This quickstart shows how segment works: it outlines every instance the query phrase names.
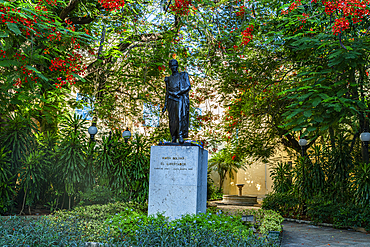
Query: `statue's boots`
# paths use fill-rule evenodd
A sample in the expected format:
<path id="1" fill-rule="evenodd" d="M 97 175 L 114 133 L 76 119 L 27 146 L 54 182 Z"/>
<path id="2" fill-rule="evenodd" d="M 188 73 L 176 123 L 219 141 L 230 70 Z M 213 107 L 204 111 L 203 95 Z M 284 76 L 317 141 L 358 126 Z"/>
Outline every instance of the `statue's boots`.
<path id="1" fill-rule="evenodd" d="M 182 136 L 180 134 L 179 139 L 179 143 L 182 144 L 184 143 L 184 140 Z"/>
<path id="2" fill-rule="evenodd" d="M 172 138 L 172 143 L 176 143 L 176 136 L 175 136 L 173 137 Z"/>

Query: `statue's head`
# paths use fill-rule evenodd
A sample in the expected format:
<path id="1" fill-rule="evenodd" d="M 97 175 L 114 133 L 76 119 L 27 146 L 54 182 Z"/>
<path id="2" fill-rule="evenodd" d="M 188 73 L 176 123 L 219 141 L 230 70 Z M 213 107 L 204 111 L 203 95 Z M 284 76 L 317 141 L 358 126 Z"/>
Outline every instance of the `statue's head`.
<path id="1" fill-rule="evenodd" d="M 177 72 L 178 66 L 178 61 L 174 59 L 171 59 L 169 62 L 169 68 L 170 68 L 172 72 Z"/>

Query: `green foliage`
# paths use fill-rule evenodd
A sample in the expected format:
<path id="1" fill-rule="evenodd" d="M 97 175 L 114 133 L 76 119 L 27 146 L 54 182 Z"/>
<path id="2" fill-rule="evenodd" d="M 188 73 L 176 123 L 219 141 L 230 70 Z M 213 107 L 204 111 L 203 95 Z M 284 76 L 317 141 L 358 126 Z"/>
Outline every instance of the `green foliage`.
<path id="1" fill-rule="evenodd" d="M 269 231 L 282 231 L 282 228 L 281 223 L 283 222 L 284 218 L 278 213 L 272 210 L 268 210 L 264 211 L 264 216 L 262 222 L 261 221 L 260 232 L 263 234 L 268 234 Z"/>
<path id="2" fill-rule="evenodd" d="M 15 174 L 20 169 L 22 165 L 22 161 L 24 161 L 28 154 L 32 151 L 35 146 L 35 139 L 32 133 L 33 130 L 35 130 L 34 125 L 30 118 L 27 118 L 27 114 L 16 113 L 13 115 L 9 115 L 5 118 L 7 121 L 7 125 L 2 127 L 0 137 L 2 147 L 5 147 L 6 152 L 10 151 L 8 154 L 10 158 L 11 170 L 12 174 Z"/>
<path id="3" fill-rule="evenodd" d="M 147 199 L 149 191 L 149 175 L 150 155 L 148 139 L 142 135 L 135 134 L 132 141 L 127 144 L 122 142 L 119 135 L 115 135 L 111 138 L 103 138 L 103 144 L 97 163 L 98 170 L 102 176 L 101 176 L 100 180 L 102 184 L 105 184 L 111 188 L 120 200 L 127 201 L 136 201 L 140 202 Z"/>
<path id="4" fill-rule="evenodd" d="M 70 210 L 61 210 L 54 212 L 54 216 L 59 218 L 66 219 L 71 218 L 69 217 L 88 220 L 98 220 L 103 221 L 109 217 L 128 208 L 132 209 L 138 212 L 145 213 L 147 212 L 147 205 L 143 204 L 133 203 L 129 203 L 118 202 L 114 203 L 110 203 L 102 205 L 78 206 Z"/>
<path id="5" fill-rule="evenodd" d="M 10 245 L 29 245 L 48 246 L 52 244 L 56 246 L 81 246 L 87 241 L 105 243 L 111 246 L 193 246 L 198 245 L 207 246 L 277 246 L 265 239 L 257 236 L 246 226 L 242 224 L 240 216 L 230 216 L 224 214 L 220 211 L 215 214 L 210 213 L 194 215 L 186 215 L 181 218 L 170 221 L 165 217 L 160 215 L 155 216 L 147 216 L 147 212 L 142 211 L 142 205 L 134 204 L 117 203 L 113 204 L 78 207 L 71 211 L 57 211 L 54 215 L 34 219 L 19 217 L 11 217 L 0 222 L 0 244 L 5 246 Z M 277 219 L 276 213 L 259 210 L 258 215 L 274 215 L 273 220 Z"/>
<path id="6" fill-rule="evenodd" d="M 207 200 L 213 201 L 214 200 L 222 200 L 223 198 L 223 193 L 224 195 L 222 188 L 220 191 L 220 189 L 215 187 L 215 186 L 211 184 L 210 183 L 209 187 L 207 182 Z"/>
<path id="7" fill-rule="evenodd" d="M 163 246 L 191 246 L 198 243 L 204 246 L 250 246 L 245 243 L 248 238 L 252 247 L 256 243 L 252 231 L 242 223 L 240 215 L 237 217 L 224 214 L 220 211 L 214 214 L 210 213 L 193 215 L 185 215 L 180 218 L 171 221 L 159 214 L 156 217 L 143 215 L 132 210 L 126 209 L 126 210 L 107 219 L 106 224 L 110 225 L 110 230 L 117 241 L 130 240 L 137 244 L 147 245 L 166 244 Z M 236 240 L 240 240 L 239 245 L 232 245 L 236 244 Z M 229 242 L 224 242 L 227 238 Z"/>
<path id="8" fill-rule="evenodd" d="M 105 204 L 114 202 L 113 195 L 113 193 L 110 188 L 103 186 L 97 186 L 92 189 L 88 189 L 84 192 L 79 191 L 79 195 L 80 201 L 78 204 L 79 206 L 83 206 L 97 204 Z"/>
<path id="9" fill-rule="evenodd" d="M 238 235 L 233 234 L 230 232 L 216 229 L 214 230 L 204 227 L 201 228 L 195 227 L 189 222 L 166 223 L 164 224 L 160 221 L 152 221 L 154 222 L 140 229 L 135 237 L 134 243 L 138 243 L 144 246 L 185 246 L 231 246 L 276 246 L 267 242 L 262 238 L 258 238 L 253 235 L 248 235 L 248 237 L 242 237 L 243 232 L 239 232 Z"/>
<path id="10" fill-rule="evenodd" d="M 221 192 L 226 175 L 229 175 L 232 179 L 234 175 L 240 168 L 245 169 L 245 164 L 241 159 L 241 157 L 238 157 L 233 151 L 232 145 L 228 145 L 227 147 L 221 150 L 212 156 L 212 157 L 208 162 L 208 170 L 211 171 L 216 171 L 218 174 L 220 178 L 220 182 L 219 189 Z"/>
<path id="11" fill-rule="evenodd" d="M 355 167 L 353 175 L 353 184 L 355 192 L 354 195 L 356 199 L 356 203 L 361 206 L 364 206 L 369 204 L 370 196 L 370 164 L 362 163 L 360 163 Z"/>
<path id="12" fill-rule="evenodd" d="M 44 161 L 44 153 L 41 151 L 34 151 L 27 156 L 25 160 L 22 169 L 18 172 L 20 172 L 19 180 L 24 191 L 24 196 L 22 210 L 23 210 L 25 204 L 30 206 L 36 201 L 34 200 L 39 200 L 41 193 L 43 189 L 43 186 L 46 181 L 45 172 L 45 167 L 49 165 L 45 159 Z"/>
<path id="13" fill-rule="evenodd" d="M 14 186 L 12 182 L 13 180 L 11 171 L 10 166 L 10 160 L 7 155 L 8 154 L 4 151 L 6 147 L 2 147 L 0 150 L 0 213 L 3 213 L 8 211 L 13 204 L 13 196 L 15 192 L 13 188 L 13 186 Z"/>
<path id="14" fill-rule="evenodd" d="M 113 215 L 129 210 L 132 212 L 138 213 L 138 212 L 142 215 L 146 214 L 147 205 L 134 203 L 128 203 L 116 202 L 102 205 L 80 206 L 74 208 L 70 211 L 65 210 L 55 211 L 51 220 L 57 221 L 60 220 L 66 220 L 71 219 L 77 221 L 80 228 L 84 235 L 86 235 L 86 241 L 101 241 L 100 237 L 103 236 L 109 232 L 106 224 L 104 224 L 105 220 Z"/>
<path id="15" fill-rule="evenodd" d="M 282 193 L 287 192 L 292 189 L 292 176 L 291 171 L 292 167 L 292 163 L 288 163 L 278 162 L 272 169 L 271 173 L 271 177 L 273 181 L 273 187 L 274 191 L 278 193 Z"/>
<path id="16" fill-rule="evenodd" d="M 84 244 L 83 235 L 76 221 L 68 219 L 67 220 L 55 222 L 48 219 L 48 217 L 44 217 L 36 219 L 28 219 L 24 217 L 13 217 L 0 221 L 0 246 L 36 246 L 44 247 L 52 245 L 53 246 L 83 246 Z"/>
<path id="17" fill-rule="evenodd" d="M 118 213 L 108 218 L 104 223 L 109 226 L 111 236 L 117 240 L 117 241 L 121 241 L 127 239 L 134 240 L 138 230 L 143 227 L 156 221 L 165 223 L 165 217 L 161 215 L 153 216 L 148 216 L 144 214 L 134 211 L 129 208 L 125 208 Z"/>
<path id="18" fill-rule="evenodd" d="M 287 217 L 292 217 L 296 214 L 298 213 L 300 200 L 291 192 L 279 193 L 275 192 L 273 193 L 269 193 L 264 199 L 262 204 L 262 208 L 268 210 L 273 210 L 278 212 L 284 216 Z"/>
<path id="19" fill-rule="evenodd" d="M 65 117 L 63 124 L 62 134 L 64 138 L 61 143 L 57 150 L 57 166 L 64 183 L 65 189 L 69 196 L 76 193 L 77 186 L 79 186 L 86 178 L 87 174 L 83 172 L 87 169 L 86 158 L 85 159 L 86 151 L 86 147 L 84 144 L 84 136 L 82 130 L 84 120 L 80 119 L 77 115 L 70 115 Z"/>
<path id="20" fill-rule="evenodd" d="M 333 223 L 333 220 L 334 216 L 338 211 L 341 206 L 339 204 L 332 201 L 322 196 L 317 196 L 307 202 L 307 215 L 309 215 L 314 222 L 322 222 Z"/>
<path id="21" fill-rule="evenodd" d="M 209 169 L 208 168 L 207 175 L 207 200 L 221 200 L 223 197 L 223 193 L 222 189 L 217 188 L 214 186 L 214 182 L 210 175 L 211 170 Z"/>

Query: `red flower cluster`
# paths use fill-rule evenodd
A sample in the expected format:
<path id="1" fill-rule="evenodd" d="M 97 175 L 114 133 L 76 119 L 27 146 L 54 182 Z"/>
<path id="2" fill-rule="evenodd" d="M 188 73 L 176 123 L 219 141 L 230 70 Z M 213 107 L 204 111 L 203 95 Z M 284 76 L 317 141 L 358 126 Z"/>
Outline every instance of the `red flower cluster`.
<path id="1" fill-rule="evenodd" d="M 160 71 L 163 70 L 164 71 L 165 70 L 165 66 L 164 65 L 162 66 L 158 66 L 158 70 Z"/>
<path id="2" fill-rule="evenodd" d="M 50 5 L 56 5 L 58 1 L 54 0 L 43 0 L 39 0 L 35 7 L 37 14 L 33 15 L 30 18 L 20 14 L 22 9 L 6 7 L 4 5 L 0 5 L 0 23 L 8 24 L 9 23 L 16 23 L 23 36 L 27 38 L 32 35 L 35 37 L 43 37 L 49 40 L 49 45 L 53 46 L 52 42 L 56 45 L 62 45 L 65 43 L 61 43 L 63 37 L 61 32 L 57 30 L 58 26 L 54 24 L 54 19 L 49 17 L 48 10 L 45 6 L 46 3 Z M 81 55 L 71 51 L 66 60 L 59 59 L 61 58 L 52 59 L 52 66 L 50 66 L 50 71 L 58 70 L 66 75 L 66 81 L 72 83 L 76 80 L 72 73 L 82 74 L 83 67 L 82 69 Z M 15 60 L 17 60 L 23 65 L 14 69 L 16 70 L 21 69 L 23 73 L 20 73 L 20 77 L 15 80 L 14 86 L 19 88 L 22 84 L 22 82 L 32 82 L 37 83 L 38 76 L 34 75 L 35 72 L 26 68 L 28 61 L 26 58 L 26 54 L 16 52 L 13 56 Z M 76 49 L 80 48 L 80 44 L 76 43 L 76 38 L 72 38 L 73 47 Z M 75 27 L 69 19 L 65 22 L 70 25 L 68 29 L 75 31 Z M 0 51 L 0 60 L 7 59 L 5 51 Z M 50 54 L 49 49 L 45 49 L 44 54 Z M 67 46 L 70 42 L 66 42 Z"/>
<path id="3" fill-rule="evenodd" d="M 174 4 L 170 6 L 171 10 L 177 15 L 188 15 L 188 14 L 190 11 L 191 0 L 175 0 L 175 2 Z"/>
<path id="4" fill-rule="evenodd" d="M 301 20 L 302 23 L 306 23 L 306 21 L 309 17 L 309 15 L 304 13 L 301 15 L 304 17 L 300 18 L 302 17 L 298 17 L 298 20 Z"/>
<path id="5" fill-rule="evenodd" d="M 250 26 L 240 33 L 242 34 L 242 43 L 243 45 L 247 45 L 250 41 L 251 40 L 253 39 L 252 30 L 253 32 L 254 26 L 252 25 L 248 25 Z"/>
<path id="6" fill-rule="evenodd" d="M 333 34 L 338 35 L 338 33 L 340 33 L 344 30 L 348 29 L 349 27 L 349 21 L 344 17 L 338 19 L 337 20 L 336 18 L 335 23 L 333 27 L 332 26 Z"/>
<path id="7" fill-rule="evenodd" d="M 47 3 L 50 5 L 55 6 L 57 3 L 56 4 L 57 0 L 46 0 L 46 4 Z M 40 0 L 39 3 L 42 3 L 42 0 Z"/>
<path id="8" fill-rule="evenodd" d="M 108 11 L 111 11 L 121 9 L 119 8 L 124 7 L 125 3 L 124 0 L 99 0 L 99 2 L 102 6 L 102 7 Z"/>
<path id="9" fill-rule="evenodd" d="M 331 15 L 337 8 L 336 4 L 335 3 L 335 2 L 328 1 L 328 2 L 323 1 L 322 3 L 325 7 L 325 12 L 327 15 Z"/>
<path id="10" fill-rule="evenodd" d="M 34 73 L 33 71 L 28 69 L 23 65 L 21 68 L 23 75 L 25 76 L 23 80 L 25 83 L 29 83 L 28 78 L 30 78 L 30 81 L 37 83 L 38 76 L 32 76 L 33 72 Z M 13 86 L 19 88 L 22 86 L 22 79 L 20 78 L 16 79 L 15 80 L 15 84 L 14 82 Z"/>
<path id="11" fill-rule="evenodd" d="M 239 10 L 239 11 L 236 12 L 236 16 L 241 16 L 242 18 L 245 14 L 247 7 L 245 6 L 241 6 Z"/>
<path id="12" fill-rule="evenodd" d="M 367 8 L 367 4 L 370 2 L 366 0 L 332 0 L 330 1 L 324 0 L 321 1 L 327 15 L 332 15 L 341 16 L 337 18 L 333 27 L 332 26 L 333 34 L 336 35 L 349 28 L 349 20 L 351 19 L 353 22 L 355 24 L 362 21 L 365 17 L 369 15 L 369 11 Z M 301 0 L 295 0 L 290 6 L 287 10 L 283 10 L 282 13 L 284 15 L 294 10 L 301 5 Z M 297 18 L 303 22 L 304 24 L 309 17 L 307 14 L 303 14 L 304 18 Z M 317 0 L 311 0 L 312 3 L 317 3 Z"/>
<path id="13" fill-rule="evenodd" d="M 61 82 L 59 83 L 55 83 L 56 87 L 57 88 L 61 88 L 61 87 L 69 82 L 71 84 L 69 85 L 75 84 L 76 80 L 76 78 L 73 74 L 83 75 L 86 68 L 86 66 L 81 66 L 82 62 L 81 63 L 82 57 L 79 53 L 73 52 L 72 53 L 72 54 L 68 56 L 69 57 L 65 60 L 58 58 L 56 58 L 51 61 L 52 65 L 49 67 L 50 71 L 58 71 L 64 73 L 65 73 L 66 80 L 63 80 L 60 78 L 57 79 Z"/>
<path id="14" fill-rule="evenodd" d="M 16 9 L 0 5 L 0 12 L 2 13 L 0 19 L 1 23 L 7 24 L 8 23 L 17 23 L 22 24 L 20 25 L 24 27 L 19 28 L 23 35 L 28 36 L 30 36 L 32 32 L 36 37 L 41 37 L 43 34 L 35 28 L 35 23 L 42 22 L 46 22 L 51 23 L 55 21 L 53 19 L 49 20 L 46 15 L 48 11 L 46 7 L 38 5 L 35 6 L 36 11 L 38 12 L 38 16 L 34 15 L 33 14 L 33 19 L 29 19 L 24 17 L 22 17 L 17 13 L 21 13 L 21 9 Z"/>

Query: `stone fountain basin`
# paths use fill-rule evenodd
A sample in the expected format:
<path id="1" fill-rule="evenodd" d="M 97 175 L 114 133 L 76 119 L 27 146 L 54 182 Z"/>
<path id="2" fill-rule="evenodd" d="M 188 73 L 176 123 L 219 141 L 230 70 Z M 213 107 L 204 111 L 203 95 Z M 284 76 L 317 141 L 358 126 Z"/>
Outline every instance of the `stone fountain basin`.
<path id="1" fill-rule="evenodd" d="M 229 205 L 235 205 L 252 206 L 259 203 L 257 201 L 257 197 L 247 196 L 229 195 L 223 195 L 223 199 L 222 204 Z"/>

